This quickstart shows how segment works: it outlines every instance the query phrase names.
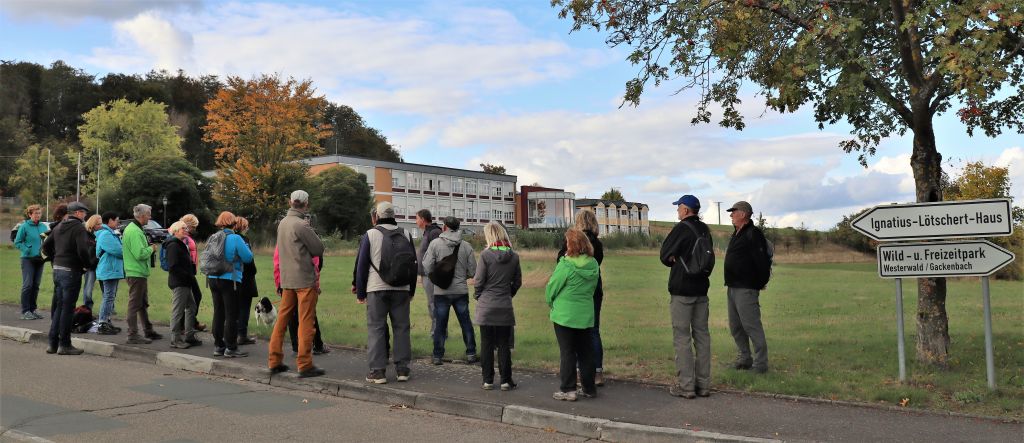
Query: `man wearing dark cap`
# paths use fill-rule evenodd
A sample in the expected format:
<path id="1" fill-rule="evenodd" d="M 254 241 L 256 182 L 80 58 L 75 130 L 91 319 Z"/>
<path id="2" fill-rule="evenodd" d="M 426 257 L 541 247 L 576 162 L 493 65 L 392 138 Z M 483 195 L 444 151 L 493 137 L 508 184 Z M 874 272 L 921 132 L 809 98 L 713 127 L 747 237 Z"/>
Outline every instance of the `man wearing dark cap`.
<path id="1" fill-rule="evenodd" d="M 735 229 L 728 245 L 725 260 L 724 279 L 727 290 L 728 307 L 730 330 L 738 349 L 737 357 L 732 365 L 733 369 L 746 370 L 751 369 L 757 373 L 764 373 L 768 370 L 767 345 L 761 319 L 759 300 L 759 292 L 767 284 L 770 274 L 770 263 L 766 240 L 762 231 L 751 222 L 752 208 L 748 202 L 738 201 L 727 210 Z M 753 357 L 751 353 L 751 343 L 753 347 Z"/>
<path id="2" fill-rule="evenodd" d="M 93 250 L 90 246 L 89 236 L 83 222 L 88 214 L 88 208 L 80 202 L 72 202 L 68 207 L 68 218 L 58 224 L 44 243 L 43 248 L 53 259 L 53 278 L 55 290 L 51 305 L 51 327 L 49 333 L 49 346 L 46 351 L 50 354 L 67 355 L 81 355 L 84 351 L 71 345 L 71 332 L 75 307 L 81 287 L 84 270 L 96 260 Z"/>
<path id="3" fill-rule="evenodd" d="M 679 221 L 663 242 L 659 259 L 666 266 L 671 268 L 668 285 L 675 357 L 678 377 L 677 384 L 670 387 L 669 393 L 674 396 L 692 399 L 697 396 L 706 397 L 710 395 L 711 348 L 710 347 L 708 294 L 710 269 L 691 269 L 686 263 L 692 264 L 692 259 L 699 238 L 703 237 L 713 259 L 713 246 L 709 229 L 698 217 L 700 201 L 693 195 L 685 195 L 675 202 Z"/>

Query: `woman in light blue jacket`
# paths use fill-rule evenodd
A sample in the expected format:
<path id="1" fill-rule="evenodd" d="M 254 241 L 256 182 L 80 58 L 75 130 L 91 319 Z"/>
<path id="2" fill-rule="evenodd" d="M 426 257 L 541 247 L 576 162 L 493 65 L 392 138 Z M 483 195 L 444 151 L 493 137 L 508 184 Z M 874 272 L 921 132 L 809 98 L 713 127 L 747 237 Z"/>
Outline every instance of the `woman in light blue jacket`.
<path id="1" fill-rule="evenodd" d="M 118 330 L 110 324 L 110 317 L 114 314 L 115 300 L 119 281 L 125 277 L 124 270 L 122 244 L 120 238 L 116 235 L 114 229 L 119 225 L 119 216 L 113 212 L 107 212 L 102 215 L 102 225 L 96 236 L 96 254 L 99 260 L 96 270 L 96 278 L 99 282 L 102 292 L 102 303 L 100 308 L 99 321 L 101 325 L 105 323 L 113 330 Z"/>
<path id="2" fill-rule="evenodd" d="M 215 342 L 215 349 L 214 356 L 230 358 L 245 357 L 248 353 L 239 350 L 237 341 L 238 321 L 238 305 L 240 300 L 239 289 L 241 285 L 243 273 L 243 264 L 252 263 L 253 259 L 252 251 L 242 238 L 231 229 L 235 224 L 236 216 L 224 210 L 217 219 L 216 226 L 221 229 L 225 236 L 224 245 L 224 259 L 233 265 L 233 271 L 218 275 L 208 275 L 208 284 L 211 289 L 214 309 L 213 318 L 212 334 Z"/>
<path id="3" fill-rule="evenodd" d="M 22 320 L 29 320 L 43 319 L 41 315 L 36 312 L 39 288 L 42 277 L 44 261 L 40 254 L 41 244 L 41 235 L 49 231 L 48 225 L 40 221 L 42 214 L 41 205 L 35 204 L 27 207 L 25 211 L 25 221 L 19 225 L 14 242 L 15 247 L 20 251 L 20 256 L 22 273 L 21 304 Z"/>

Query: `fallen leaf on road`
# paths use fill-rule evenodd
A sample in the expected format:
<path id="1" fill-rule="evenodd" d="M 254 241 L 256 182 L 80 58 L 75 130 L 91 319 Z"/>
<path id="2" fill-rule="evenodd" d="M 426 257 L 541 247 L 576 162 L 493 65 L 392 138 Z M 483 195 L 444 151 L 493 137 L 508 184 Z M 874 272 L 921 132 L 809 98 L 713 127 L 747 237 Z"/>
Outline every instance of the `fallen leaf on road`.
<path id="1" fill-rule="evenodd" d="M 901 407 L 905 407 L 909 404 L 910 400 L 909 398 L 903 398 L 899 403 Z"/>
<path id="2" fill-rule="evenodd" d="M 557 430 L 553 428 L 549 427 L 547 427 L 543 429 L 544 431 L 549 433 L 553 433 L 557 432 Z"/>
<path id="3" fill-rule="evenodd" d="M 390 409 L 406 409 L 410 408 L 406 405 L 402 404 L 398 404 L 394 405 L 392 405 L 391 404 Z"/>

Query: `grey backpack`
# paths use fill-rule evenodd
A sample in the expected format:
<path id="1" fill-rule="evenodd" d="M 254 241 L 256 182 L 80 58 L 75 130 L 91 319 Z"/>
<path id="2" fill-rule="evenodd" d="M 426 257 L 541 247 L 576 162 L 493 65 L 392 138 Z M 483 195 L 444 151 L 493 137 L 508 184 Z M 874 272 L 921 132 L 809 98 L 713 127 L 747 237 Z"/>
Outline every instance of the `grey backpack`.
<path id="1" fill-rule="evenodd" d="M 713 271 L 715 264 L 715 257 L 713 241 L 709 234 L 701 234 L 692 223 L 682 222 L 695 234 L 696 239 L 688 257 L 681 260 L 683 266 L 686 273 L 690 275 L 702 275 L 709 276 Z"/>
<path id="2" fill-rule="evenodd" d="M 234 271 L 234 265 L 226 260 L 226 233 L 222 229 L 208 238 L 206 245 L 200 256 L 200 270 L 204 275 L 211 276 L 218 276 Z"/>

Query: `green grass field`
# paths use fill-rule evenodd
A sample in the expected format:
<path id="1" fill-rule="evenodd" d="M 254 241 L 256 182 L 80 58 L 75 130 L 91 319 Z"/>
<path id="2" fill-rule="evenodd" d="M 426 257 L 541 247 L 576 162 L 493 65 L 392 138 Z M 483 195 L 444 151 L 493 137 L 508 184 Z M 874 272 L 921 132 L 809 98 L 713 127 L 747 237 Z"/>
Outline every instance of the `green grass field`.
<path id="1" fill-rule="evenodd" d="M 1024 283 L 992 281 L 994 339 L 998 392 L 992 393 L 986 388 L 981 290 L 978 278 L 950 280 L 947 307 L 950 316 L 951 362 L 948 370 L 937 370 L 914 363 L 916 283 L 904 282 L 909 384 L 897 383 L 896 334 L 893 281 L 878 279 L 873 262 L 836 264 L 777 264 L 772 282 L 761 297 L 764 322 L 768 337 L 771 371 L 764 377 L 724 368 L 733 358 L 735 348 L 728 330 L 721 265 L 712 278 L 711 317 L 714 386 L 743 390 L 860 401 L 895 405 L 907 398 L 906 406 L 912 407 L 1024 418 Z M 606 373 L 611 377 L 670 384 L 675 374 L 666 289 L 667 268 L 662 267 L 655 256 L 635 252 L 607 255 L 603 269 L 606 293 L 602 318 Z M 517 321 L 515 367 L 556 371 L 559 352 L 543 300 L 543 287 L 553 266 L 553 252 L 531 251 L 524 254 L 524 288 L 515 299 Z M 349 292 L 353 258 L 346 256 L 328 256 L 318 313 L 327 342 L 361 348 L 366 342 L 364 309 Z M 20 275 L 16 251 L 5 247 L 0 250 L 0 302 L 18 304 Z M 422 293 L 413 300 L 413 344 L 416 357 L 430 355 L 429 322 Z M 157 268 L 151 280 L 151 319 L 167 323 L 170 305 L 165 273 Z M 258 256 L 258 284 L 264 295 L 272 295 L 273 287 L 269 256 Z M 465 351 L 452 315 L 448 356 L 459 356 Z M 39 304 L 47 307 L 53 290 L 48 265 Z M 122 285 L 117 301 L 118 313 L 126 313 L 126 285 Z M 207 291 L 200 316 L 208 322 L 212 311 Z M 255 333 L 268 332 L 252 326 Z"/>

